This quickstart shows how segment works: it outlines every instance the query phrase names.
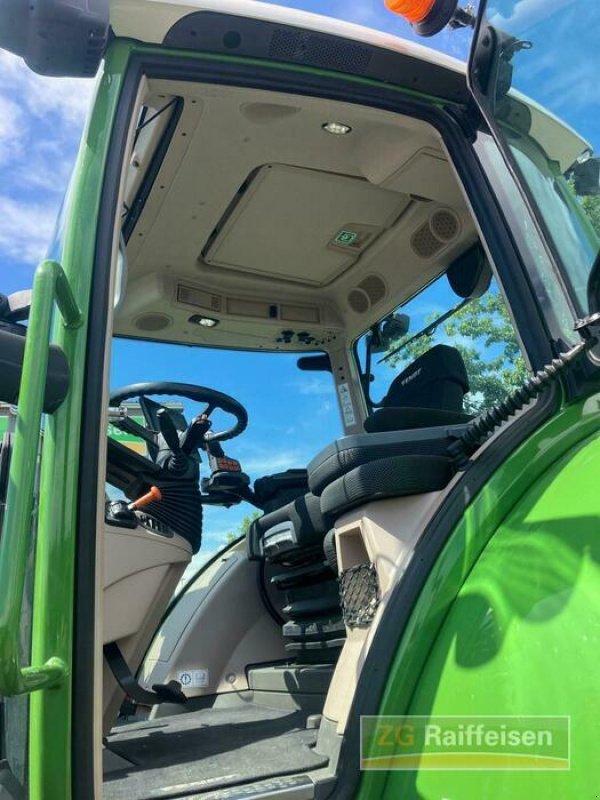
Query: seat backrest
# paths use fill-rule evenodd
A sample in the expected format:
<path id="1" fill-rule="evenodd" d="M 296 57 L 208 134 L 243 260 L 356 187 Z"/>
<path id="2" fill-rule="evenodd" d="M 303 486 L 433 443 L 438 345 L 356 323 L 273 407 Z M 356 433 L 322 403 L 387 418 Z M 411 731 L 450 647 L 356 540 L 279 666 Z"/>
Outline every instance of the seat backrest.
<path id="1" fill-rule="evenodd" d="M 383 408 L 426 408 L 462 412 L 464 395 L 469 391 L 469 382 L 463 359 L 458 349 L 440 344 L 433 347 L 417 359 L 395 378 L 382 402 Z"/>

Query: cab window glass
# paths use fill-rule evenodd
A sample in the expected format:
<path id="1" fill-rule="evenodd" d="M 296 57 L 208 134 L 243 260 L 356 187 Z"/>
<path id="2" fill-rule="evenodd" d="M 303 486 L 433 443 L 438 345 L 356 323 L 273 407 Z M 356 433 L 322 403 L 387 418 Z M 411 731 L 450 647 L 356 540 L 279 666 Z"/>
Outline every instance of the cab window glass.
<path id="1" fill-rule="evenodd" d="M 236 351 L 116 338 L 113 343 L 110 387 L 114 390 L 129 384 L 153 381 L 173 381 L 209 387 L 229 395 L 240 402 L 248 412 L 248 426 L 240 435 L 222 443 L 227 456 L 239 460 L 242 469 L 253 482 L 258 478 L 291 469 L 304 468 L 314 455 L 343 432 L 332 373 L 327 371 L 301 371 L 297 363 L 303 353 Z M 245 532 L 257 509 L 245 502 L 229 507 L 205 505 L 202 545 L 183 578 L 182 583 L 228 542 Z M 203 409 L 201 405 L 177 396 L 161 396 L 153 399 L 170 406 L 190 421 Z M 112 423 L 107 434 L 146 457 L 146 447 L 141 439 L 119 432 Z M 217 409 L 211 416 L 215 431 L 232 426 L 233 418 Z M 209 478 L 210 468 L 205 454 L 201 454 L 200 478 Z M 111 499 L 122 499 L 122 493 L 113 486 L 107 485 L 107 493 Z M 141 413 L 135 403 L 130 403 L 132 419 L 143 423 Z"/>
<path id="2" fill-rule="evenodd" d="M 133 148 L 125 178 L 124 201 L 121 213 L 125 240 L 129 238 L 144 205 L 163 158 L 175 125 L 181 112 L 182 100 L 176 97 L 163 95 L 157 95 L 149 98 L 140 111 L 133 139 Z"/>
<path id="3" fill-rule="evenodd" d="M 587 279 L 600 245 L 600 139 L 598 127 L 600 116 L 600 94 L 597 75 L 597 32 L 600 25 L 600 4 L 586 4 L 584 14 L 580 3 L 570 0 L 554 4 L 523 3 L 512 0 L 492 0 L 487 9 L 487 21 L 505 42 L 496 72 L 497 78 L 488 85 L 486 102 L 532 200 L 546 237 L 552 244 L 580 310 L 587 311 Z"/>
<path id="4" fill-rule="evenodd" d="M 464 396 L 462 410 L 468 414 L 475 415 L 495 404 L 520 385 L 527 378 L 527 370 L 504 299 L 494 279 L 485 293 L 477 299 L 464 299 L 455 294 L 444 274 L 407 302 L 399 306 L 387 319 L 395 318 L 397 333 L 390 338 L 385 335 L 386 319 L 377 327 L 384 332 L 383 341 L 373 343 L 374 331 L 368 331 L 357 341 L 357 352 L 363 376 L 367 368 L 369 342 L 371 346 L 370 380 L 364 379 L 373 408 L 388 403 L 386 395 L 395 380 L 419 358 L 439 344 L 451 348 L 460 354 L 466 370 L 469 390 Z M 453 354 L 448 350 L 440 350 L 442 363 L 454 362 Z M 428 407 L 435 407 L 435 402 L 427 400 Z"/>

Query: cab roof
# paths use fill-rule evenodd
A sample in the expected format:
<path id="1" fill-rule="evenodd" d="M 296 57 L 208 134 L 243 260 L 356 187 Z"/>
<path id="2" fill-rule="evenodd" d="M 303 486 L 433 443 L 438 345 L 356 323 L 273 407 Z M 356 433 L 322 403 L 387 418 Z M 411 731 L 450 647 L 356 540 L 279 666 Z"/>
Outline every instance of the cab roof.
<path id="1" fill-rule="evenodd" d="M 243 19 L 273 23 L 334 36 L 410 56 L 464 75 L 465 71 L 464 62 L 414 42 L 349 22 L 270 3 L 264 3 L 257 0 L 193 0 L 170 2 L 155 0 L 110 0 L 110 24 L 116 36 L 131 38 L 150 43 L 162 43 L 175 25 L 185 18 L 195 14 L 216 14 Z"/>

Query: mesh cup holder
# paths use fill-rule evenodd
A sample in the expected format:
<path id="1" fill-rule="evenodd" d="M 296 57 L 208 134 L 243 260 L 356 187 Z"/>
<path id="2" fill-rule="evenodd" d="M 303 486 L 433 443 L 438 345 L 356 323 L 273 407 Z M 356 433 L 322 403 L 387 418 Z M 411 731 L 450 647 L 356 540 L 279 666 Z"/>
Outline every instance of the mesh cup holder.
<path id="1" fill-rule="evenodd" d="M 380 601 L 380 592 L 375 565 L 369 562 L 364 562 L 344 570 L 339 576 L 340 598 L 344 622 L 349 629 L 369 627 L 373 620 Z"/>

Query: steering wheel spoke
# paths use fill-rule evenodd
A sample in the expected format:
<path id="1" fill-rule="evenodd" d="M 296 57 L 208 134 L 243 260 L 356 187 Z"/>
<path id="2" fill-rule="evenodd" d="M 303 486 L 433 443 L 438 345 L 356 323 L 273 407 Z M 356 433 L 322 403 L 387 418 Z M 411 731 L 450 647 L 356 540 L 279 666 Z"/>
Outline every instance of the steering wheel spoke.
<path id="1" fill-rule="evenodd" d="M 141 425 L 134 420 L 128 417 L 124 417 L 121 419 L 112 420 L 113 425 L 125 433 L 129 433 L 143 439 L 148 444 L 156 446 L 157 433 L 154 431 Z"/>
<path id="2" fill-rule="evenodd" d="M 215 433 L 211 431 L 211 440 L 222 441 L 232 439 L 244 431 L 248 422 L 247 410 L 236 400 L 230 396 L 210 388 L 189 384 L 170 382 L 154 382 L 128 385 L 112 393 L 110 399 L 111 405 L 116 406 L 127 400 L 138 398 L 141 404 L 148 423 L 148 415 L 150 407 L 159 405 L 145 399 L 149 396 L 158 396 L 162 395 L 183 397 L 192 401 L 206 404 L 200 416 L 209 417 L 217 408 L 235 417 L 235 423 L 232 427 Z M 157 438 L 153 431 L 150 435 L 148 429 L 127 418 L 118 426 L 124 429 L 122 423 L 126 421 L 136 428 L 129 427 L 129 431 L 138 435 L 148 443 L 156 447 Z M 189 434 L 193 434 L 193 422 L 183 436 L 184 441 Z M 197 447 L 195 436 L 191 435 L 190 447 Z"/>
<path id="3" fill-rule="evenodd" d="M 216 408 L 216 405 L 212 403 L 208 403 L 205 407 L 203 411 L 201 412 L 200 416 L 209 418 L 210 416 Z"/>

